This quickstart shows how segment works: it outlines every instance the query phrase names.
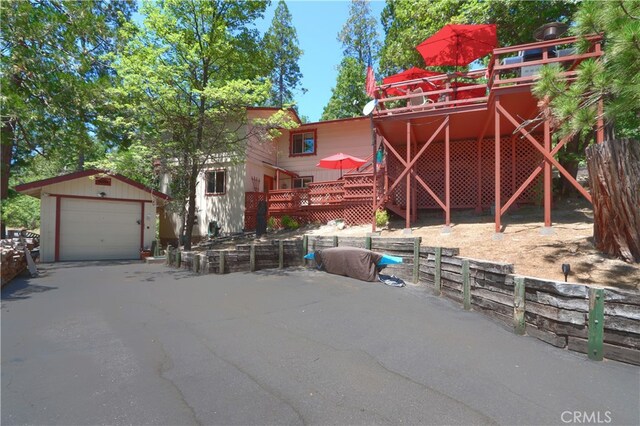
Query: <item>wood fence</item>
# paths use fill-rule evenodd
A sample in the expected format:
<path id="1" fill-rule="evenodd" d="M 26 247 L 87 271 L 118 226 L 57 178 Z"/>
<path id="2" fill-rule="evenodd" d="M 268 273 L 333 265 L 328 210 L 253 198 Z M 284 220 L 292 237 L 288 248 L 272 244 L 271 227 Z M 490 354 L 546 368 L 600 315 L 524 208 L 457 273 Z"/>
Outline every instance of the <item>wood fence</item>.
<path id="1" fill-rule="evenodd" d="M 304 236 L 303 240 L 277 240 L 258 245 L 238 245 L 235 250 L 211 250 L 204 252 L 180 252 L 170 247 L 167 257 L 168 264 L 203 273 L 221 273 L 313 264 L 302 259 L 305 254 L 324 248 L 342 246 L 358 247 L 402 257 L 404 263 L 386 267 L 385 272 L 429 289 L 438 295 L 446 297 L 460 304 L 461 308 L 480 312 L 519 334 L 526 334 L 557 347 L 588 354 L 589 358 L 599 360 L 605 358 L 640 365 L 640 293 L 607 287 L 596 287 L 516 275 L 512 264 L 487 261 L 461 257 L 458 249 L 421 246 L 421 238 L 339 237 Z"/>

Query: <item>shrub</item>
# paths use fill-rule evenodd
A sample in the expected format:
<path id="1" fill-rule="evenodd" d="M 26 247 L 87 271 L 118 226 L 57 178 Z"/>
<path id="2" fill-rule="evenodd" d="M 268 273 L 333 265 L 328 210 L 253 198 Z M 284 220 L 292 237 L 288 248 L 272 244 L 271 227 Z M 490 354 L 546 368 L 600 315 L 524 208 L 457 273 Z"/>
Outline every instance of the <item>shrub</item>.
<path id="1" fill-rule="evenodd" d="M 275 218 L 276 217 L 270 216 L 267 220 L 267 229 L 269 230 L 273 230 L 277 228 L 277 222 Z"/>
<path id="2" fill-rule="evenodd" d="M 378 209 L 376 212 L 375 217 L 377 226 L 382 227 L 387 225 L 389 221 L 389 215 L 387 211 L 383 209 Z"/>
<path id="3" fill-rule="evenodd" d="M 294 230 L 299 228 L 299 223 L 294 219 L 287 215 L 286 215 L 281 218 L 281 222 L 282 226 L 286 229 Z"/>

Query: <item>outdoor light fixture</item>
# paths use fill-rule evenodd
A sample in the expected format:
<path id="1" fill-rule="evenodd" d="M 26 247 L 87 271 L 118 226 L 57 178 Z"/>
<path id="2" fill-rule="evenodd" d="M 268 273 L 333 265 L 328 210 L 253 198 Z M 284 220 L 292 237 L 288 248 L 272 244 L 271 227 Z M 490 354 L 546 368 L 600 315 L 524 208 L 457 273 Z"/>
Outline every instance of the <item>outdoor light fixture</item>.
<path id="1" fill-rule="evenodd" d="M 106 195 L 106 192 L 102 191 L 104 192 L 99 192 L 98 195 L 102 198 L 106 197 L 107 193 Z"/>
<path id="2" fill-rule="evenodd" d="M 566 263 L 563 263 L 561 267 L 562 267 L 562 271 L 565 277 L 565 282 L 567 282 L 567 276 L 569 275 L 570 271 L 570 264 Z"/>

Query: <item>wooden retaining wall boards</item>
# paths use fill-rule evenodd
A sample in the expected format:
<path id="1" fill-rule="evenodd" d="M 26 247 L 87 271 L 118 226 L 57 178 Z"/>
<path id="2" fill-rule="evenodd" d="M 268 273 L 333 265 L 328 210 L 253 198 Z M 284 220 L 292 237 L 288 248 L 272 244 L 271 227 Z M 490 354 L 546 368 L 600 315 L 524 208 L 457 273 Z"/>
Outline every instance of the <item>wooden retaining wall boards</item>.
<path id="1" fill-rule="evenodd" d="M 557 347 L 585 353 L 593 360 L 610 359 L 640 365 L 640 293 L 608 287 L 595 287 L 516 275 L 512 264 L 487 261 L 460 257 L 458 248 L 422 247 L 420 238 L 393 238 L 371 237 L 306 236 L 301 240 L 277 240 L 258 245 L 238 245 L 235 250 L 211 250 L 204 252 L 179 252 L 174 249 L 168 250 L 167 263 L 191 270 L 197 273 L 222 273 L 302 265 L 313 265 L 314 261 L 304 261 L 303 256 L 310 252 L 328 247 L 347 246 L 365 248 L 403 258 L 403 264 L 388 266 L 383 272 L 432 289 L 434 293 L 456 301 L 462 309 L 474 310 L 490 317 L 518 334 L 527 334 Z"/>
<path id="2" fill-rule="evenodd" d="M 172 247 L 167 249 L 167 264 L 173 266 L 192 271 L 199 274 L 213 274 L 249 271 L 254 271 L 263 269 L 280 268 L 302 265 L 302 240 L 272 240 L 268 242 L 257 244 L 238 244 L 234 250 L 209 250 L 200 252 L 188 251 L 179 251 Z"/>

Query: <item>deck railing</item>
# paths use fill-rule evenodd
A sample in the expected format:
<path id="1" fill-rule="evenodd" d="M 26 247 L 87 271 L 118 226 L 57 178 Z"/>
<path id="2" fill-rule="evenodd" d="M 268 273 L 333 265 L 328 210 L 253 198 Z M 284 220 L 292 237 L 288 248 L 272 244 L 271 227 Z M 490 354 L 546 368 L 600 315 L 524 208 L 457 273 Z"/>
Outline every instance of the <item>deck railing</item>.
<path id="1" fill-rule="evenodd" d="M 375 111 L 376 117 L 421 112 L 427 115 L 444 113 L 461 112 L 487 103 L 492 91 L 508 86 L 531 84 L 538 78 L 539 68 L 543 65 L 554 65 L 563 67 L 562 77 L 570 80 L 575 78 L 577 64 L 589 58 L 596 58 L 602 55 L 601 47 L 602 35 L 592 35 L 583 37 L 591 45 L 585 53 L 578 53 L 577 45 L 580 39 L 576 37 L 571 37 L 494 49 L 487 68 L 475 70 L 465 73 L 451 73 L 377 86 L 379 108 Z M 405 92 L 400 96 L 386 96 L 392 88 L 396 92 Z M 421 93 L 414 90 L 419 87 L 424 89 Z"/>

